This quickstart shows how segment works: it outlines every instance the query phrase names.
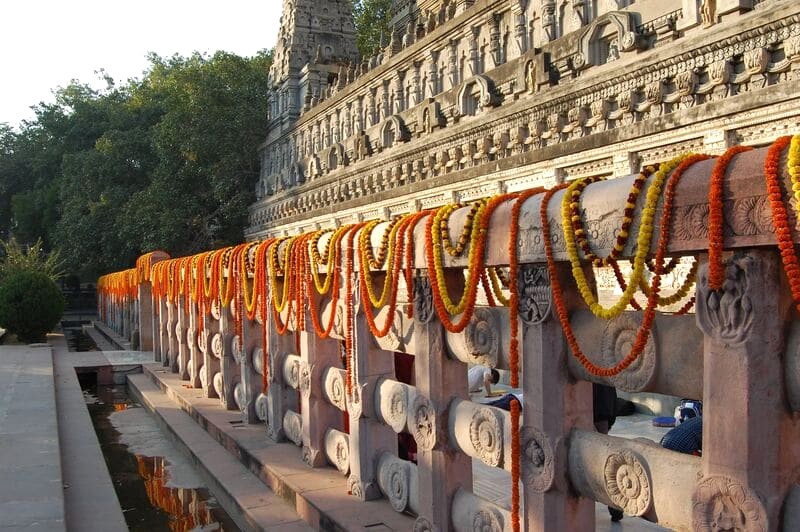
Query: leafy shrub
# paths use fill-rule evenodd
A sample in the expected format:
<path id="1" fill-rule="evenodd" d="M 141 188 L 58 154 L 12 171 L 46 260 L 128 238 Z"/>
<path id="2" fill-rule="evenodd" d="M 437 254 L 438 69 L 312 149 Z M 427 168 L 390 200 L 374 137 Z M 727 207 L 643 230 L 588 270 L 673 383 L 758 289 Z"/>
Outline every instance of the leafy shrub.
<path id="1" fill-rule="evenodd" d="M 60 290 L 53 280 L 46 273 L 35 271 L 22 271 L 11 273 L 4 277 L 0 284 L 0 326 L 17 335 L 20 341 L 28 343 L 41 342 L 45 340 L 45 335 L 55 327 L 63 314 L 64 306 L 64 300 Z"/>
<path id="2" fill-rule="evenodd" d="M 51 280 L 56 281 L 63 276 L 63 262 L 57 252 L 49 253 L 44 252 L 41 238 L 29 246 L 20 245 L 13 237 L 8 241 L 0 240 L 0 283 L 6 277 L 18 272 L 29 271 L 37 271 L 45 273 Z"/>

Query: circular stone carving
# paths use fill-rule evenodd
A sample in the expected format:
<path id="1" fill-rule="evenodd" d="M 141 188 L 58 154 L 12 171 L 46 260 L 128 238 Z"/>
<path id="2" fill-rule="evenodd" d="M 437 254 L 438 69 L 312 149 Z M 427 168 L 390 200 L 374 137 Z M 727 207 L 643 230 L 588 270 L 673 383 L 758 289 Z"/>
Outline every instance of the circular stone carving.
<path id="1" fill-rule="evenodd" d="M 206 390 L 208 389 L 208 376 L 206 371 L 204 371 L 204 366 L 202 366 L 198 369 L 199 373 L 199 377 L 201 385 L 201 389 Z"/>
<path id="2" fill-rule="evenodd" d="M 286 384 L 295 389 L 298 389 L 300 384 L 299 382 L 300 378 L 300 362 L 296 359 L 290 359 L 288 362 L 290 365 L 288 373 L 284 371 L 284 378 L 288 377 Z"/>
<path id="3" fill-rule="evenodd" d="M 436 413 L 432 404 L 425 396 L 417 395 L 414 400 L 409 414 L 410 418 L 410 430 L 420 450 L 432 450 L 436 443 Z"/>
<path id="4" fill-rule="evenodd" d="M 554 452 L 549 438 L 539 429 L 532 427 L 524 427 L 522 433 L 522 441 L 521 445 L 522 455 L 522 481 L 536 492 L 546 492 L 552 487 L 554 476 Z"/>
<path id="5" fill-rule="evenodd" d="M 406 387 L 400 384 L 396 384 L 391 387 L 388 399 L 388 411 L 383 412 L 385 422 L 398 434 L 402 432 L 406 424 L 408 413 L 407 409 L 408 395 L 408 391 Z"/>
<path id="6" fill-rule="evenodd" d="M 234 388 L 234 400 L 237 406 L 240 411 L 245 411 L 247 404 L 244 387 L 241 382 L 237 382 Z"/>
<path id="7" fill-rule="evenodd" d="M 345 383 L 344 376 L 340 371 L 329 370 L 325 383 L 326 394 L 329 401 L 339 409 L 344 411 L 346 408 Z"/>
<path id="8" fill-rule="evenodd" d="M 239 335 L 235 335 L 231 341 L 231 352 L 234 359 L 237 363 L 241 363 L 243 358 L 243 350 L 244 346 L 240 343 L 240 339 Z"/>
<path id="9" fill-rule="evenodd" d="M 223 377 L 221 372 L 216 372 L 213 377 L 212 381 L 214 390 L 219 398 L 223 398 Z"/>
<path id="10" fill-rule="evenodd" d="M 209 335 L 208 331 L 204 329 L 198 336 L 197 341 L 197 346 L 201 353 L 205 354 L 207 350 L 207 346 L 208 336 Z"/>
<path id="11" fill-rule="evenodd" d="M 477 363 L 481 363 L 493 367 L 497 365 L 499 349 L 499 326 L 496 317 L 492 311 L 488 309 L 476 309 L 464 333 L 464 339 L 467 352 L 474 360 Z"/>
<path id="12" fill-rule="evenodd" d="M 473 515 L 472 528 L 474 532 L 502 532 L 504 528 L 502 516 L 498 512 L 483 508 L 485 509 L 480 509 Z"/>
<path id="13" fill-rule="evenodd" d="M 409 475 L 408 466 L 401 462 L 397 461 L 391 463 L 386 474 L 388 481 L 386 484 L 388 490 L 387 497 L 394 510 L 398 512 L 404 512 L 408 505 L 409 489 Z"/>
<path id="14" fill-rule="evenodd" d="M 255 411 L 257 416 L 259 420 L 266 421 L 268 418 L 268 404 L 269 404 L 267 395 L 260 393 L 256 399 L 255 404 Z"/>
<path id="15" fill-rule="evenodd" d="M 421 516 L 415 520 L 413 527 L 413 532 L 438 532 L 439 529 L 426 518 Z"/>
<path id="16" fill-rule="evenodd" d="M 499 466 L 502 453 L 503 445 L 501 427 L 498 418 L 490 408 L 486 407 L 481 407 L 474 411 L 470 423 L 469 430 L 470 440 L 479 458 L 485 463 L 491 466 Z"/>
<path id="17" fill-rule="evenodd" d="M 351 475 L 348 480 L 348 490 L 353 496 L 363 500 L 363 492 L 360 479 L 354 475 Z"/>
<path id="18" fill-rule="evenodd" d="M 603 334 L 602 345 L 602 356 L 605 366 L 612 366 L 616 364 L 627 356 L 636 338 L 637 331 L 642 319 L 642 313 L 625 313 L 609 321 Z M 627 368 L 616 376 L 609 377 L 608 381 L 614 386 L 625 391 L 642 391 L 650 385 L 656 373 L 656 353 L 654 337 L 658 333 L 654 325 L 652 329 L 646 345 L 639 357 Z"/>
<path id="19" fill-rule="evenodd" d="M 176 340 L 178 344 L 183 344 L 185 340 L 180 323 L 176 323 L 175 326 L 175 332 Z"/>
<path id="20" fill-rule="evenodd" d="M 762 504 L 756 493 L 741 484 L 738 480 L 724 476 L 708 476 L 698 483 L 692 498 L 693 506 L 692 510 L 693 530 L 707 532 L 722 530 L 734 530 L 742 532 L 763 532 L 768 529 L 766 513 Z"/>
<path id="21" fill-rule="evenodd" d="M 219 302 L 216 298 L 212 303 L 211 306 L 210 313 L 213 319 L 217 321 L 221 319 L 221 307 Z"/>
<path id="22" fill-rule="evenodd" d="M 302 445 L 302 421 L 300 416 L 296 412 L 288 411 L 284 414 L 283 423 L 283 428 L 287 438 L 297 445 Z"/>
<path id="23" fill-rule="evenodd" d="M 311 379 L 311 369 L 307 362 L 301 361 L 299 365 L 299 388 L 302 394 L 306 396 L 310 395 Z"/>
<path id="24" fill-rule="evenodd" d="M 642 516 L 649 510 L 651 503 L 651 488 L 648 474 L 639 458 L 632 452 L 628 450 L 624 450 L 611 454 L 606 460 L 604 472 L 607 493 L 613 502 L 627 514 L 635 516 Z"/>
<path id="25" fill-rule="evenodd" d="M 349 469 L 349 448 L 347 440 L 340 436 L 335 443 L 335 464 L 337 468 L 341 473 L 346 474 Z"/>
<path id="26" fill-rule="evenodd" d="M 211 344 L 211 350 L 213 355 L 217 358 L 221 358 L 223 354 L 223 341 L 221 333 L 217 333 L 212 337 Z"/>
<path id="27" fill-rule="evenodd" d="M 252 366 L 255 372 L 260 375 L 263 375 L 263 350 L 260 346 L 253 350 L 252 361 Z"/>
<path id="28" fill-rule="evenodd" d="M 771 210 L 768 201 L 767 196 L 754 197 L 744 198 L 735 202 L 732 211 L 732 216 L 729 222 L 735 235 L 753 235 L 774 233 L 774 229 L 772 225 Z"/>

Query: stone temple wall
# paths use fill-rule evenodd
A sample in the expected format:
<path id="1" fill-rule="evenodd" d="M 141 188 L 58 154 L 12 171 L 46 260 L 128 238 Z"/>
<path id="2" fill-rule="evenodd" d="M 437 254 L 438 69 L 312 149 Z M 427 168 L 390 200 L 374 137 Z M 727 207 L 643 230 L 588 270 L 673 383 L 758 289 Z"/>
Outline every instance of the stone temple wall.
<path id="1" fill-rule="evenodd" d="M 800 4 L 793 0 L 549 0 L 396 2 L 394 31 L 381 51 L 358 62 L 348 4 L 342 0 L 315 2 L 286 0 L 271 82 L 270 133 L 261 148 L 262 170 L 246 236 L 250 240 L 336 226 L 359 219 L 381 218 L 484 196 L 593 175 L 619 176 L 637 172 L 643 164 L 663 161 L 680 152 L 696 150 L 714 154 L 734 144 L 763 145 L 788 132 L 796 131 L 800 122 Z"/>

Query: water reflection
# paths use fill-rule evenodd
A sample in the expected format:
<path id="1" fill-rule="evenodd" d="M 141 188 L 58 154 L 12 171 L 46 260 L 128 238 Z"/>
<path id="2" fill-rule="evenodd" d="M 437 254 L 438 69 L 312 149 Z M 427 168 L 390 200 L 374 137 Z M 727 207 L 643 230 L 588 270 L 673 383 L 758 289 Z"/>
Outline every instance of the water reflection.
<path id="1" fill-rule="evenodd" d="M 120 433 L 108 417 L 117 412 L 142 412 L 141 407 L 132 403 L 124 386 L 92 386 L 84 389 L 84 394 L 113 483 L 129 529 L 135 531 L 149 532 L 167 530 L 179 532 L 204 530 L 238 531 L 239 529 L 206 489 L 193 484 L 189 487 L 171 487 L 170 468 L 172 464 L 162 456 L 149 456 L 131 451 L 128 446 L 120 442 Z M 170 445 L 159 431 L 149 427 L 133 427 L 141 430 L 141 436 L 151 443 L 155 437 L 163 441 L 155 442 L 154 448 Z M 168 455 L 178 453 L 173 449 Z"/>
<path id="2" fill-rule="evenodd" d="M 152 505 L 164 511 L 172 517 L 169 523 L 169 530 L 176 532 L 187 532 L 200 527 L 204 530 L 213 530 L 220 529 L 208 525 L 218 525 L 217 519 L 213 514 L 212 509 L 200 495 L 196 489 L 167 487 L 168 475 L 166 469 L 168 462 L 161 457 L 151 457 L 136 455 L 138 471 L 144 482 L 148 498 Z"/>

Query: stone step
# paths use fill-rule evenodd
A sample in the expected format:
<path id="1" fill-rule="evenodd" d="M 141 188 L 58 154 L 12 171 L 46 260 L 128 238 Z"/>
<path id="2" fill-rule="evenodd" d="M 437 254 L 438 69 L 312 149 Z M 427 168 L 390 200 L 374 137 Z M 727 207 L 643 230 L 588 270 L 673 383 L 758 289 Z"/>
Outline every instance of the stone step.
<path id="1" fill-rule="evenodd" d="M 203 398 L 201 390 L 191 388 L 175 374 L 168 372 L 158 363 L 143 365 L 144 374 L 129 376 L 129 383 L 134 394 L 138 396 L 137 390 L 157 388 L 163 393 L 157 395 L 165 402 L 163 410 L 174 416 L 179 413 L 186 419 L 191 416 L 194 428 L 203 432 L 216 449 L 224 449 L 260 481 L 260 490 L 249 492 L 277 494 L 307 523 L 316 529 L 329 531 L 370 530 L 389 530 L 406 531 L 412 529 L 414 520 L 411 516 L 396 513 L 385 499 L 363 502 L 348 494 L 347 478 L 332 467 L 311 469 L 302 460 L 300 448 L 290 443 L 275 443 L 268 439 L 263 425 L 249 425 L 242 423 L 241 413 L 223 409 L 217 399 Z"/>
<path id="2" fill-rule="evenodd" d="M 190 459 L 206 485 L 240 528 L 244 530 L 273 531 L 289 531 L 311 530 L 287 503 L 268 489 L 240 463 L 206 433 L 182 410 L 175 408 L 175 403 L 144 375 L 129 375 L 129 388 L 136 400 L 152 413 L 163 431 Z"/>

